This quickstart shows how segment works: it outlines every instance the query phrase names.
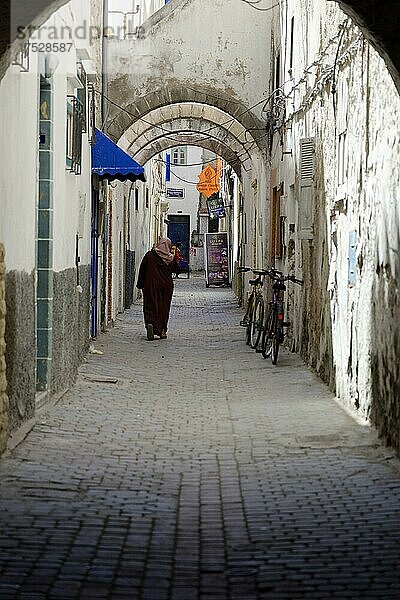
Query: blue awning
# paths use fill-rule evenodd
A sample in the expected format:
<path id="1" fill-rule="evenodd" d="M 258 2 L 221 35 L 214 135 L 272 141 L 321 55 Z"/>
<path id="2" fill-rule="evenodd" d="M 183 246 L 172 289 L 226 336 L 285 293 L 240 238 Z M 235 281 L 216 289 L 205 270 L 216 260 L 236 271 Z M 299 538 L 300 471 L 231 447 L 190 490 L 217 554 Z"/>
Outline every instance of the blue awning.
<path id="1" fill-rule="evenodd" d="M 125 152 L 120 148 L 109 138 L 97 128 L 95 130 L 95 143 L 92 147 L 92 173 L 97 175 L 102 179 L 113 181 L 117 179 L 120 181 L 134 181 L 138 180 L 145 181 L 144 168 Z"/>

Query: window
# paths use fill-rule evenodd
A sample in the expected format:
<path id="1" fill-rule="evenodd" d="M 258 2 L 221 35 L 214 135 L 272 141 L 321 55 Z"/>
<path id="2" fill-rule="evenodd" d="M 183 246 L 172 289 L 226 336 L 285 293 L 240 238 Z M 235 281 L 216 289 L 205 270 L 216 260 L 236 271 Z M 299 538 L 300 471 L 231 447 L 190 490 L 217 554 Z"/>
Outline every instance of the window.
<path id="1" fill-rule="evenodd" d="M 341 199 L 345 198 L 346 194 L 347 171 L 348 155 L 347 129 L 348 125 L 348 82 L 345 76 L 343 74 L 339 80 L 338 88 L 337 119 L 337 197 Z"/>
<path id="2" fill-rule="evenodd" d="M 275 64 L 275 89 L 278 89 L 280 86 L 280 80 L 281 82 L 280 73 L 280 53 L 278 53 L 276 57 Z"/>
<path id="3" fill-rule="evenodd" d="M 67 97 L 67 112 L 66 135 L 66 168 L 77 175 L 81 174 L 82 144 L 83 109 L 82 104 L 76 96 L 68 96 Z"/>
<path id="4" fill-rule="evenodd" d="M 281 197 L 283 193 L 283 183 L 278 187 L 273 188 L 271 208 L 271 220 L 270 243 L 270 253 L 272 258 L 283 258 L 284 246 L 284 233 L 285 217 L 281 217 Z"/>
<path id="5" fill-rule="evenodd" d="M 89 128 L 88 132 L 90 145 L 95 143 L 95 112 L 96 108 L 95 101 L 95 93 L 93 85 L 88 85 L 88 93 L 89 115 L 88 114 L 89 122 Z"/>
<path id="6" fill-rule="evenodd" d="M 338 188 L 344 185 L 346 181 L 347 177 L 347 133 L 348 132 L 344 131 L 338 135 L 338 166 L 337 168 L 338 172 Z"/>
<path id="7" fill-rule="evenodd" d="M 173 165 L 183 166 L 187 164 L 187 147 L 185 146 L 182 146 L 178 147 L 172 148 L 171 154 L 172 156 L 171 161 Z"/>
<path id="8" fill-rule="evenodd" d="M 77 63 L 77 76 L 83 87 L 77 89 L 77 97 L 80 102 L 82 106 L 82 131 L 85 132 L 87 131 L 87 78 L 86 73 L 81 63 Z"/>
<path id="9" fill-rule="evenodd" d="M 139 192 L 138 188 L 135 188 L 135 210 L 138 211 L 139 209 Z"/>
<path id="10" fill-rule="evenodd" d="M 145 199 L 145 204 L 146 208 L 149 208 L 149 190 L 146 186 Z"/>
<path id="11" fill-rule="evenodd" d="M 15 56 L 14 60 L 12 64 L 20 67 L 20 72 L 29 72 L 30 64 L 30 58 L 29 49 L 30 45 L 29 43 L 25 43 L 19 52 Z"/>

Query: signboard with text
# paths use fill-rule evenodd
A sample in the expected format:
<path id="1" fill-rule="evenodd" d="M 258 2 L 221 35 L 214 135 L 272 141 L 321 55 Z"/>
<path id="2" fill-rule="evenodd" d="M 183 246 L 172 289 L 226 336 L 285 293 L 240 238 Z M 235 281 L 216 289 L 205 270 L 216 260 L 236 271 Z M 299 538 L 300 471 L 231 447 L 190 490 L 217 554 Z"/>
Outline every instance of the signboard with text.
<path id="1" fill-rule="evenodd" d="M 230 280 L 229 275 L 229 251 L 228 236 L 227 232 L 222 232 L 218 233 L 205 233 L 205 252 L 206 286 L 215 285 L 229 285 Z"/>
<path id="2" fill-rule="evenodd" d="M 166 197 L 172 199 L 184 199 L 185 197 L 185 190 L 182 188 L 166 188 Z"/>
<path id="3" fill-rule="evenodd" d="M 220 189 L 219 176 L 214 168 L 210 164 L 204 168 L 198 177 L 199 181 L 196 187 L 199 192 L 203 194 L 208 198 L 209 197 Z"/>
<path id="4" fill-rule="evenodd" d="M 210 218 L 224 218 L 226 215 L 224 203 L 223 199 L 220 197 L 211 197 L 207 199 L 207 206 Z"/>

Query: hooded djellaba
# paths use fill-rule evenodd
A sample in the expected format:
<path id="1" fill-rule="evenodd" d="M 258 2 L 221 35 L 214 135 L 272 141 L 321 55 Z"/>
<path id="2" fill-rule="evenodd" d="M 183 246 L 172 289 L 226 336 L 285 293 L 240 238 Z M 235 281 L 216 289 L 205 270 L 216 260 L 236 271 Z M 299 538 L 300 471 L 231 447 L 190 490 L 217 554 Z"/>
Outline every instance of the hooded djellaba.
<path id="1" fill-rule="evenodd" d="M 168 238 L 161 238 L 158 243 L 153 249 L 146 253 L 140 265 L 137 283 L 137 288 L 143 290 L 143 309 L 145 326 L 147 331 L 147 339 L 151 341 L 154 340 L 154 335 L 159 336 L 162 340 L 166 338 L 169 315 L 174 286 L 172 277 L 172 273 L 179 271 L 179 266 L 171 240 Z"/>

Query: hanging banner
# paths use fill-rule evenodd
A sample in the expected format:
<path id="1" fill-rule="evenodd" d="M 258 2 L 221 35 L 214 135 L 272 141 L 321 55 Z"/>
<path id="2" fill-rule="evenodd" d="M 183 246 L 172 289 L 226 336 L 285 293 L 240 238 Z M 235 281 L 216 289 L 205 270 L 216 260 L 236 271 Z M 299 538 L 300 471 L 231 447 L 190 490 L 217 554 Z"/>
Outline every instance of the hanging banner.
<path id="1" fill-rule="evenodd" d="M 229 253 L 228 236 L 227 232 L 222 232 L 218 233 L 205 233 L 205 258 L 206 280 L 206 287 L 213 285 L 229 285 L 230 281 L 229 274 Z"/>
<path id="2" fill-rule="evenodd" d="M 165 181 L 167 182 L 171 181 L 171 156 L 168 152 L 166 155 L 166 166 Z"/>
<path id="3" fill-rule="evenodd" d="M 196 187 L 199 192 L 203 194 L 208 198 L 213 194 L 220 190 L 219 175 L 214 168 L 210 164 L 208 166 L 204 168 L 198 177 L 199 178 L 199 182 Z"/>

